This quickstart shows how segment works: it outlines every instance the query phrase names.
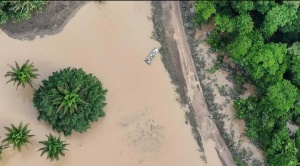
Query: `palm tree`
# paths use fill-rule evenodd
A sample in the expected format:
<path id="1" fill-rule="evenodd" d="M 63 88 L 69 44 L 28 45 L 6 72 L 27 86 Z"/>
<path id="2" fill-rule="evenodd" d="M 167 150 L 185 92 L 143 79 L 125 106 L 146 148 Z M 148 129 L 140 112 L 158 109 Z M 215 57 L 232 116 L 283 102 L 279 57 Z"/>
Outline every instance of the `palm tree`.
<path id="1" fill-rule="evenodd" d="M 77 111 L 77 106 L 80 104 L 87 104 L 87 103 L 83 101 L 80 97 L 79 93 L 83 92 L 85 90 L 81 90 L 79 87 L 71 91 L 70 91 L 68 86 L 66 83 L 66 88 L 64 89 L 58 86 L 57 88 L 58 92 L 60 92 L 61 95 L 53 101 L 54 105 L 59 105 L 57 111 L 63 110 L 63 114 L 66 114 L 64 113 L 68 112 L 73 115 L 74 111 Z"/>
<path id="2" fill-rule="evenodd" d="M 39 74 L 35 73 L 36 72 L 39 70 L 35 68 L 34 67 L 33 63 L 29 64 L 29 60 L 27 60 L 21 67 L 19 65 L 16 61 L 15 63 L 16 67 L 12 67 L 14 66 L 7 64 L 11 67 L 12 71 L 8 71 L 5 76 L 6 77 L 11 77 L 9 81 L 7 83 L 14 81 L 14 86 L 17 81 L 17 89 L 19 85 L 22 85 L 24 89 L 25 85 L 25 84 L 29 84 L 33 89 L 33 85 L 32 79 L 36 79 Z"/>
<path id="3" fill-rule="evenodd" d="M 11 128 L 7 127 L 3 127 L 9 132 L 6 134 L 6 138 L 1 142 L 4 143 L 8 143 L 13 145 L 13 149 L 17 148 L 19 152 L 20 150 L 21 152 L 21 147 L 25 145 L 27 148 L 26 144 L 29 143 L 30 143 L 29 138 L 35 136 L 29 134 L 31 130 L 28 130 L 28 127 L 29 123 L 28 123 L 24 126 L 23 127 L 23 123 L 21 122 L 18 127 L 18 128 L 12 124 L 11 123 Z"/>
<path id="4" fill-rule="evenodd" d="M 45 136 L 49 139 L 45 141 L 38 141 L 45 146 L 41 148 L 37 151 L 42 151 L 41 156 L 43 156 L 46 152 L 47 154 L 47 159 L 50 159 L 51 161 L 55 160 L 59 160 L 59 155 L 65 157 L 65 155 L 64 151 L 69 150 L 65 148 L 67 147 L 65 146 L 70 145 L 65 142 L 67 141 L 62 141 L 60 137 L 62 137 L 59 135 L 58 137 L 51 135 L 51 133 L 48 135 Z"/>
<path id="5" fill-rule="evenodd" d="M 2 160 L 2 156 L 3 150 L 9 148 L 9 143 L 3 143 L 3 141 L 0 145 L 0 160 Z"/>

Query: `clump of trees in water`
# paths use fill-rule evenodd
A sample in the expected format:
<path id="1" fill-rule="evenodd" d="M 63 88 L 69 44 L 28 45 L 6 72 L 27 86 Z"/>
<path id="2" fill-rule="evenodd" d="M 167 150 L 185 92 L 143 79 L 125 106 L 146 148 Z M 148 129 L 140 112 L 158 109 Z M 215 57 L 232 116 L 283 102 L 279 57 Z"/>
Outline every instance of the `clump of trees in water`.
<path id="1" fill-rule="evenodd" d="M 24 146 L 28 148 L 26 144 L 31 143 L 29 139 L 35 136 L 31 134 L 30 135 L 31 131 L 28 127 L 29 123 L 25 124 L 24 126 L 22 122 L 21 122 L 17 128 L 15 125 L 11 124 L 11 127 L 4 127 L 7 131 L 5 139 L 1 141 L 0 148 L 0 160 L 2 160 L 2 155 L 4 150 L 8 148 L 12 145 L 13 149 L 17 149 L 20 153 L 22 147 Z M 59 156 L 65 156 L 66 146 L 70 145 L 68 144 L 64 141 L 61 140 L 60 136 L 54 136 L 50 134 L 48 135 L 50 136 L 46 135 L 48 139 L 44 141 L 38 141 L 45 146 L 41 148 L 37 151 L 42 151 L 41 156 L 43 156 L 46 152 L 47 156 L 47 159 L 50 159 L 51 161 L 55 160 L 59 160 Z"/>
<path id="2" fill-rule="evenodd" d="M 34 105 L 39 112 L 38 120 L 43 120 L 48 122 L 52 125 L 53 129 L 59 132 L 63 132 L 67 136 L 72 134 L 72 129 L 80 133 L 84 132 L 90 127 L 90 123 L 97 121 L 99 117 L 105 116 L 103 109 L 106 104 L 105 102 L 105 97 L 107 90 L 103 88 L 101 83 L 96 77 L 91 74 L 86 74 L 82 69 L 70 68 L 66 68 L 58 72 L 54 72 L 52 76 L 49 76 L 48 80 L 42 80 L 43 85 L 40 86 L 38 90 L 35 91 L 33 101 Z"/>
<path id="3" fill-rule="evenodd" d="M 34 65 L 27 60 L 24 64 L 20 65 L 15 61 L 15 67 L 9 64 L 11 70 L 6 73 L 5 77 L 11 77 L 7 83 L 12 82 L 17 83 L 16 87 L 30 85 L 34 90 L 33 104 L 37 109 L 39 113 L 38 120 L 43 120 L 50 123 L 53 129 L 60 133 L 62 133 L 66 136 L 70 136 L 73 130 L 77 132 L 82 133 L 91 127 L 91 123 L 97 121 L 99 117 L 104 117 L 106 113 L 102 110 L 106 106 L 105 99 L 107 91 L 102 85 L 99 79 L 91 74 L 86 74 L 82 69 L 72 68 L 69 67 L 53 73 L 53 74 L 46 79 L 42 81 L 42 85 L 36 90 L 34 88 L 34 81 L 39 75 Z M 8 132 L 5 139 L 0 143 L 0 160 L 4 149 L 9 148 L 12 144 L 14 149 L 21 151 L 21 147 L 26 146 L 27 143 L 30 143 L 29 138 L 35 136 L 30 134 L 31 130 L 27 129 L 29 124 L 23 125 L 21 122 L 18 127 L 11 125 L 11 128 L 5 127 Z M 41 156 L 47 153 L 47 159 L 54 160 L 59 160 L 59 156 L 65 156 L 66 148 L 69 144 L 64 141 L 62 141 L 60 136 L 55 136 L 51 134 L 47 135 L 46 134 L 47 140 L 39 141 L 44 147 L 40 148 Z"/>
<path id="4" fill-rule="evenodd" d="M 44 7 L 47 3 L 47 1 L 0 1 L 0 24 L 4 24 L 5 23 L 9 20 L 16 22 L 23 20 L 25 20 L 31 17 L 31 13 L 34 11 L 41 12 Z"/>
<path id="5" fill-rule="evenodd" d="M 237 113 L 237 118 L 245 119 L 246 125 L 246 135 L 263 150 L 266 157 L 266 161 L 268 165 L 295 166 L 300 162 L 300 131 L 298 130 L 295 134 L 291 133 L 287 127 L 288 121 L 300 126 L 300 28 L 300 1 L 197 1 L 195 5 L 196 15 L 195 24 L 200 24 L 205 23 L 213 16 L 215 27 L 207 41 L 217 53 L 229 53 L 230 59 L 246 71 L 246 75 L 256 87 L 257 94 L 246 99 L 241 98 L 234 101 L 234 107 Z"/>

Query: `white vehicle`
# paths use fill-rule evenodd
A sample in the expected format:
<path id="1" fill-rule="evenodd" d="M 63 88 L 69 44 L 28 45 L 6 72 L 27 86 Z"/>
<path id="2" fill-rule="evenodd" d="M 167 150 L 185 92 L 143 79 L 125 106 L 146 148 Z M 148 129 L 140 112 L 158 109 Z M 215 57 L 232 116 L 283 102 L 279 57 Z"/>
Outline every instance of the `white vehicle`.
<path id="1" fill-rule="evenodd" d="M 155 48 L 144 61 L 148 64 L 150 65 L 153 59 L 157 54 L 158 53 L 158 49 L 156 48 Z"/>

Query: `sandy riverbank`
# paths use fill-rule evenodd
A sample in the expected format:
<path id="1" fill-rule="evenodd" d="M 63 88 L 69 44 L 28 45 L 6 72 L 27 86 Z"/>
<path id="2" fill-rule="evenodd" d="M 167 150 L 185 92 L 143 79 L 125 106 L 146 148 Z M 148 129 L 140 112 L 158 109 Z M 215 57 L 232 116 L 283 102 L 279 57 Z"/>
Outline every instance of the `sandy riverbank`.
<path id="1" fill-rule="evenodd" d="M 91 2 L 84 6 L 80 10 L 69 22 L 60 34 L 36 39 L 32 41 L 19 41 L 8 37 L 4 32 L 0 31 L 1 54 L 0 75 L 4 75 L 9 68 L 6 63 L 13 64 L 15 60 L 22 64 L 27 58 L 34 62 L 41 76 L 37 81 L 38 85 L 41 80 L 47 78 L 52 72 L 68 66 L 83 68 L 86 72 L 95 74 L 102 82 L 105 88 L 109 90 L 107 98 L 108 105 L 105 109 L 107 116 L 92 125 L 92 128 L 83 134 L 75 134 L 65 139 L 71 144 L 65 158 L 53 164 L 36 152 L 41 146 L 36 142 L 45 138 L 45 134 L 54 133 L 48 125 L 37 121 L 37 113 L 33 107 L 32 102 L 33 89 L 28 88 L 16 90 L 12 84 L 6 84 L 7 78 L 0 78 L 0 98 L 1 102 L 0 111 L 1 118 L 0 125 L 0 135 L 4 136 L 5 132 L 2 126 L 7 126 L 11 123 L 17 124 L 21 121 L 30 123 L 32 133 L 36 135 L 28 149 L 24 148 L 21 153 L 11 150 L 5 151 L 0 165 L 7 166 L 33 166 L 37 165 L 48 166 L 80 166 L 84 165 L 93 166 L 103 165 L 107 166 L 128 165 L 132 166 L 139 165 L 146 166 L 161 165 L 184 166 L 182 165 L 195 166 L 204 165 L 197 150 L 197 145 L 192 136 L 190 126 L 185 124 L 184 111 L 176 100 L 177 96 L 171 83 L 168 74 L 165 70 L 159 56 L 155 58 L 151 67 L 142 62 L 154 47 L 159 47 L 159 43 L 151 39 L 152 22 L 146 18 L 150 17 L 151 9 L 150 2 L 105 2 L 104 6 L 96 2 Z"/>

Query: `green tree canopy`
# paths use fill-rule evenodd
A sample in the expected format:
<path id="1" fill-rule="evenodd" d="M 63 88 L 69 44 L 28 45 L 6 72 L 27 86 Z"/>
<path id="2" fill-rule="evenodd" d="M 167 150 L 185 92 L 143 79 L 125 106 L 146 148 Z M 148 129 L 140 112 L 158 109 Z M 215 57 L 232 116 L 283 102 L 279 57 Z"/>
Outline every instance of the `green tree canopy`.
<path id="1" fill-rule="evenodd" d="M 242 1 L 242 4 L 241 1 L 232 1 L 230 2 L 232 7 L 232 8 L 236 10 L 237 12 L 241 13 L 245 13 L 253 9 L 254 7 L 254 3 L 250 1 Z"/>
<path id="2" fill-rule="evenodd" d="M 70 68 L 67 68 L 53 73 L 53 75 L 49 76 L 48 80 L 43 80 L 41 86 L 34 92 L 33 102 L 39 113 L 38 119 L 51 123 L 53 129 L 59 132 L 63 132 L 65 136 L 71 135 L 73 130 L 80 133 L 84 132 L 90 127 L 91 123 L 97 121 L 99 117 L 104 117 L 106 112 L 102 111 L 106 104 L 105 102 L 107 90 L 103 88 L 102 84 L 99 79 L 91 74 L 86 74 L 82 69 Z"/>
<path id="3" fill-rule="evenodd" d="M 255 7 L 254 8 L 258 11 L 263 14 L 265 14 L 277 4 L 273 1 L 258 1 L 255 3 L 254 4 Z"/>
<path id="4" fill-rule="evenodd" d="M 295 145 L 298 150 L 297 153 L 297 158 L 299 162 L 300 160 L 300 150 L 299 152 L 300 146 L 300 130 L 298 129 L 295 134 Z"/>
<path id="5" fill-rule="evenodd" d="M 266 35 L 267 36 L 271 36 L 279 27 L 283 27 L 284 26 L 288 23 L 290 23 L 297 18 L 297 8 L 296 8 L 292 5 L 285 4 L 281 5 L 278 5 L 274 6 L 271 10 L 270 9 L 265 17 L 263 28 L 262 30 Z"/>
<path id="6" fill-rule="evenodd" d="M 246 61 L 245 56 L 248 52 L 252 45 L 252 41 L 251 38 L 246 35 L 238 35 L 233 42 L 227 45 L 227 50 L 230 54 L 231 59 L 235 62 L 243 66 L 248 64 L 248 61 Z"/>
<path id="7" fill-rule="evenodd" d="M 270 165 L 274 165 L 297 166 L 298 164 L 297 158 L 296 155 L 298 151 L 296 148 L 296 146 L 294 140 L 290 139 L 288 131 L 285 126 L 285 128 L 279 129 L 279 131 L 275 131 L 274 137 L 272 137 L 270 144 L 270 148 L 269 146 L 266 150 L 266 154 L 268 158 L 270 158 L 269 162 L 267 163 Z"/>
<path id="8" fill-rule="evenodd" d="M 300 24 L 300 1 L 285 1 L 253 1 L 249 2 L 241 1 L 214 1 L 216 11 L 214 19 L 215 28 L 206 41 L 211 45 L 212 49 L 229 56 L 232 61 L 237 64 L 236 69 L 245 75 L 251 83 L 255 85 L 255 96 L 251 96 L 247 99 L 238 99 L 234 101 L 234 106 L 237 118 L 244 118 L 246 125 L 245 131 L 248 137 L 258 145 L 263 150 L 266 157 L 267 165 L 279 166 L 297 166 L 300 160 L 299 145 L 299 131 L 298 136 L 294 137 L 290 135 L 287 129 L 287 123 L 291 121 L 300 124 L 300 55 L 300 32 L 299 28 Z M 199 13 L 206 11 L 199 8 Z"/>
<path id="9" fill-rule="evenodd" d="M 232 19 L 228 16 L 225 15 L 221 16 L 220 14 L 216 14 L 214 21 L 215 23 L 216 29 L 220 30 L 222 32 L 226 32 L 228 33 L 233 31 L 235 27 L 235 23 L 233 19 Z"/>
<path id="10" fill-rule="evenodd" d="M 252 31 L 254 27 L 254 24 L 250 15 L 248 14 L 243 14 L 241 15 L 240 15 L 235 18 L 236 22 L 236 27 L 237 31 L 241 34 L 246 34 Z"/>
<path id="11" fill-rule="evenodd" d="M 213 14 L 216 12 L 215 3 L 211 1 L 197 1 L 195 5 L 196 14 L 196 18 L 195 19 L 196 23 L 200 24 L 201 23 L 207 22 L 207 21 L 211 16 Z"/>
<path id="12" fill-rule="evenodd" d="M 290 68 L 292 75 L 292 79 L 293 83 L 299 87 L 300 87 L 300 56 L 300 42 L 295 42 L 292 46 L 288 48 L 288 52 L 290 57 Z"/>
<path id="13" fill-rule="evenodd" d="M 300 10 L 297 10 L 296 17 L 295 19 L 288 23 L 284 26 L 281 29 L 282 32 L 287 33 L 285 32 L 299 33 L 300 31 Z"/>
<path id="14" fill-rule="evenodd" d="M 285 61 L 287 51 L 286 44 L 285 44 L 269 43 L 271 44 L 266 44 L 261 47 L 261 48 L 257 50 L 255 49 L 251 49 L 247 55 L 246 58 L 250 66 L 250 72 L 252 76 L 256 79 L 258 79 L 262 77 L 267 75 L 271 75 L 275 76 L 277 70 L 278 71 L 279 70 L 281 66 Z"/>
<path id="15" fill-rule="evenodd" d="M 286 113 L 283 112 L 286 112 L 290 110 L 294 105 L 295 100 L 296 102 L 297 92 L 297 88 L 293 85 L 287 80 L 283 80 L 279 82 L 278 82 L 274 85 L 270 86 L 267 91 L 267 96 L 266 96 L 270 104 L 279 111 L 273 112 L 270 113 L 277 117 L 283 116 L 281 115 Z"/>

